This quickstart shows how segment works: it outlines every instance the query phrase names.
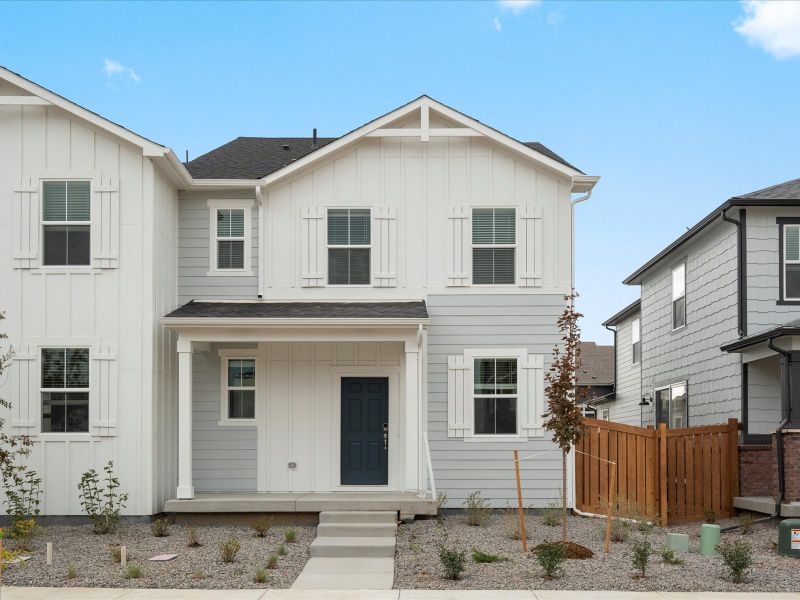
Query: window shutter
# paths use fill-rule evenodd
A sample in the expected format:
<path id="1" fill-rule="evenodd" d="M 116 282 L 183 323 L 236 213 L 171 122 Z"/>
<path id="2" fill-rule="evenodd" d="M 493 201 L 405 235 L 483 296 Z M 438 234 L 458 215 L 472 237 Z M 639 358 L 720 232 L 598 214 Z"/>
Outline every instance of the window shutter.
<path id="1" fill-rule="evenodd" d="M 324 226 L 324 208 L 317 206 L 302 207 L 301 218 L 301 287 L 319 287 L 324 286 L 325 279 L 324 248 L 325 239 Z"/>
<path id="2" fill-rule="evenodd" d="M 526 287 L 542 287 L 542 254 L 543 250 L 542 229 L 542 208 L 537 206 L 525 206 L 520 213 L 520 230 L 519 241 L 520 245 L 519 262 L 519 285 Z"/>
<path id="3" fill-rule="evenodd" d="M 16 434 L 33 435 L 37 427 L 38 404 L 40 396 L 39 391 L 39 380 L 37 367 L 38 349 L 33 345 L 23 344 L 17 347 L 12 360 L 16 367 L 9 370 L 9 385 L 6 389 L 13 389 L 15 396 L 13 400 L 9 424 Z"/>
<path id="4" fill-rule="evenodd" d="M 119 184 L 117 179 L 111 178 L 102 178 L 94 181 L 92 187 L 91 218 L 92 228 L 91 232 L 92 266 L 98 268 L 118 268 L 119 256 Z"/>
<path id="5" fill-rule="evenodd" d="M 458 206 L 449 206 L 448 211 L 447 286 L 452 287 L 468 286 L 470 281 L 469 266 L 470 258 L 469 254 L 470 242 L 468 225 L 470 212 L 468 207 Z"/>
<path id="6" fill-rule="evenodd" d="M 90 398 L 89 402 L 90 420 L 90 430 L 93 435 L 104 437 L 117 436 L 118 391 L 117 358 L 117 346 L 107 344 L 100 344 L 92 347 L 90 355 Z"/>
<path id="7" fill-rule="evenodd" d="M 471 397 L 472 374 L 471 361 L 466 361 L 463 355 L 448 356 L 448 437 L 464 438 L 465 432 L 470 429 L 471 417 L 471 408 L 468 404 Z"/>
<path id="8" fill-rule="evenodd" d="M 374 257 L 374 276 L 373 280 L 376 287 L 397 287 L 397 223 L 395 207 L 384 206 L 374 209 L 376 235 Z"/>
<path id="9" fill-rule="evenodd" d="M 39 237 L 40 225 L 39 194 L 38 181 L 33 179 L 22 179 L 14 188 L 12 212 L 12 256 L 14 268 L 36 268 L 39 264 Z"/>
<path id="10" fill-rule="evenodd" d="M 520 435 L 528 437 L 541 437 L 543 433 L 543 415 L 545 411 L 544 400 L 544 372 L 543 355 L 527 354 L 522 361 L 522 375 L 520 383 L 520 428 Z"/>

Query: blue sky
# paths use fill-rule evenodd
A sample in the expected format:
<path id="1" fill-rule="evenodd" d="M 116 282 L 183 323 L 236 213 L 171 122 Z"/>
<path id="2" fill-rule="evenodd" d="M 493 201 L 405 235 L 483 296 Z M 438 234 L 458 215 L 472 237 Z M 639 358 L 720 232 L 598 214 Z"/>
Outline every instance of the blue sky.
<path id="1" fill-rule="evenodd" d="M 508 3 L 489 1 L 461 3 L 174 3 L 0 4 L 0 64 L 175 150 L 181 158 L 187 148 L 193 158 L 239 135 L 309 135 L 313 126 L 324 136 L 338 135 L 425 93 L 520 139 L 541 141 L 588 173 L 603 176 L 592 199 L 577 208 L 577 287 L 582 296 L 584 339 L 611 342 L 600 322 L 638 296 L 638 288 L 623 286 L 621 280 L 726 198 L 800 176 L 800 5 L 720 2 L 532 2 Z"/>

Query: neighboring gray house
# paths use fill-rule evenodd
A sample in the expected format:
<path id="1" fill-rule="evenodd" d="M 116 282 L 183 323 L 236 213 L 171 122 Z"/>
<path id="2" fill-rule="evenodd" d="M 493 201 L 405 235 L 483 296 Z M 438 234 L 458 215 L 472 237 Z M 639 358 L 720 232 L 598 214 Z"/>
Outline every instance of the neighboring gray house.
<path id="1" fill-rule="evenodd" d="M 640 285 L 640 299 L 604 323 L 615 330 L 618 369 L 615 398 L 611 403 L 611 420 L 640 425 L 665 423 L 672 428 L 721 423 L 734 416 L 741 421 L 743 453 L 777 444 L 777 450 L 765 453 L 761 465 L 751 469 L 775 473 L 770 481 L 751 485 L 749 473 L 742 474 L 742 495 L 769 495 L 781 493 L 790 500 L 800 500 L 800 472 L 793 488 L 790 473 L 775 456 L 781 456 L 794 442 L 791 433 L 782 431 L 800 428 L 800 378 L 795 383 L 794 349 L 800 348 L 800 298 L 800 180 L 794 180 L 729 199 L 623 281 L 626 285 Z M 641 349 L 641 364 L 630 358 L 637 332 L 629 333 L 637 322 Z M 639 390 L 630 381 L 640 372 Z M 636 406 L 636 395 L 645 400 L 646 406 Z M 773 433 L 780 429 L 781 433 L 775 442 Z M 750 464 L 749 454 L 741 463 Z"/>
<path id="2" fill-rule="evenodd" d="M 640 301 L 636 300 L 602 324 L 614 332 L 613 361 L 614 367 L 612 392 L 603 397 L 593 401 L 599 413 L 609 415 L 607 420 L 640 426 L 643 420 L 643 409 L 640 404 L 642 399 L 641 366 L 641 350 Z"/>
<path id="3" fill-rule="evenodd" d="M 114 460 L 123 487 L 130 495 L 127 513 L 274 511 L 316 512 L 325 507 L 387 508 L 407 514 L 436 512 L 435 490 L 447 492 L 448 506 L 457 507 L 476 489 L 498 508 L 516 501 L 512 449 L 538 456 L 522 465 L 525 503 L 541 507 L 561 495 L 561 454 L 543 428 L 544 373 L 560 337 L 556 324 L 572 287 L 574 205 L 588 196 L 597 182 L 539 143 L 522 143 L 424 95 L 337 138 L 239 138 L 184 165 L 170 149 L 131 132 L 8 70 L 0 70 L 0 305 L 16 355 L 0 393 L 14 403 L 9 428 L 34 438 L 31 466 L 44 478 L 44 514 L 80 514 L 77 487 L 82 472 Z"/>

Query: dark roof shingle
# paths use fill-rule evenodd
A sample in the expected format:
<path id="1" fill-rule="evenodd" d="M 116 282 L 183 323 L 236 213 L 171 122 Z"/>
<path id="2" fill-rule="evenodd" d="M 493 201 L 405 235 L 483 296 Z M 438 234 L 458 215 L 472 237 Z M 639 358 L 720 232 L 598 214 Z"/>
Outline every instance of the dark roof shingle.
<path id="1" fill-rule="evenodd" d="M 577 384 L 582 386 L 591 385 L 614 385 L 614 346 L 598 345 L 594 342 L 580 342 L 581 351 L 580 366 L 577 375 Z"/>
<path id="2" fill-rule="evenodd" d="M 425 301 L 385 302 L 203 302 L 191 301 L 168 314 L 165 318 L 242 318 L 265 319 L 335 319 L 339 318 L 346 319 L 355 318 L 428 319 Z"/>
<path id="3" fill-rule="evenodd" d="M 800 179 L 794 179 L 736 197 L 736 198 L 756 200 L 800 200 Z"/>

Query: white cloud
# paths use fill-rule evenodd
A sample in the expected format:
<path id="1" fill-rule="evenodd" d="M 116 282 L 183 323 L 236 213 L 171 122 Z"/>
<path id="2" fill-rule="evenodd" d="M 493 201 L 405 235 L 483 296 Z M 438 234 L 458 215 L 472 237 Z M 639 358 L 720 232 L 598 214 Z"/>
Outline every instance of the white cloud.
<path id="1" fill-rule="evenodd" d="M 519 14 L 531 7 L 541 3 L 541 0 L 499 0 L 499 4 L 502 8 L 511 10 L 515 14 Z"/>
<path id="2" fill-rule="evenodd" d="M 800 2 L 792 1 L 778 2 L 759 0 L 747 0 L 742 2 L 746 15 L 734 23 L 735 30 L 746 38 L 750 44 L 762 47 L 766 51 L 779 59 L 788 58 L 800 55 Z"/>
<path id="3" fill-rule="evenodd" d="M 114 60 L 106 58 L 104 61 L 104 70 L 107 76 L 110 77 L 120 76 L 127 77 L 132 81 L 137 84 L 141 82 L 141 78 L 133 68 L 127 67 Z"/>
<path id="4" fill-rule="evenodd" d="M 493 25 L 495 30 L 499 32 L 503 31 L 502 30 L 502 24 L 499 18 L 500 17 L 495 16 L 493 20 Z"/>

